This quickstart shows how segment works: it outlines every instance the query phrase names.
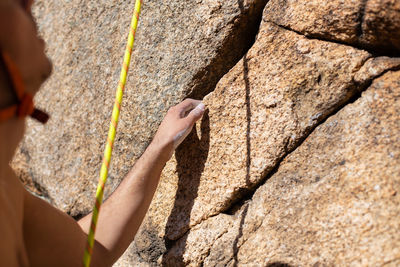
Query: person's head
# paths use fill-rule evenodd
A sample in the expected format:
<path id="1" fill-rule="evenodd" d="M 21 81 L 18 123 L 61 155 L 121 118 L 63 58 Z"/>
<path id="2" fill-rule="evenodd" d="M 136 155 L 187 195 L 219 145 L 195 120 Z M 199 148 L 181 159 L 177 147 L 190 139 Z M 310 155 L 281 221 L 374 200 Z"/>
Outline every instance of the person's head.
<path id="1" fill-rule="evenodd" d="M 17 71 L 25 92 L 32 96 L 36 94 L 42 84 L 49 76 L 51 72 L 51 64 L 44 51 L 45 48 L 44 41 L 38 36 L 37 27 L 30 11 L 31 0 L 0 0 L 0 53 L 7 55 L 9 62 L 13 64 L 8 64 L 2 59 L 0 63 L 0 110 L 8 107 L 12 105 L 18 104 L 18 98 L 13 84 L 13 80 L 10 76 L 10 72 L 9 65 L 12 65 Z M 0 136 L 9 136 L 8 144 L 15 148 L 19 142 L 23 135 L 24 127 L 24 120 L 16 117 L 6 120 L 0 121 Z"/>

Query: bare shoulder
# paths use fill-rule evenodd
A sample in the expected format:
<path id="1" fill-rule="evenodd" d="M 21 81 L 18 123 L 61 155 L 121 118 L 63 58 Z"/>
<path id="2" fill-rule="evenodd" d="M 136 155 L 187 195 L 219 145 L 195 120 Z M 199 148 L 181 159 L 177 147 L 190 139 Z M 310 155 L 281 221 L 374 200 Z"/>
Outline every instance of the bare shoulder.
<path id="1" fill-rule="evenodd" d="M 28 266 L 28 259 L 24 243 L 23 230 L 23 214 L 24 198 L 23 194 L 24 189 L 13 172 L 10 168 L 2 168 L 0 172 L 0 236 L 2 237 L 0 243 L 0 266 Z"/>
<path id="2" fill-rule="evenodd" d="M 83 253 L 86 243 L 87 236 L 76 221 L 65 213 L 27 191 L 11 169 L 0 168 L 0 266 L 61 266 L 82 266 Z M 94 266 L 108 266 L 103 256 L 106 252 L 105 248 L 96 242 L 93 263 Z"/>
<path id="3" fill-rule="evenodd" d="M 86 237 L 82 230 L 75 220 L 63 212 L 41 199 L 24 190 L 24 221 L 23 225 L 25 245 L 27 250 L 28 257 L 32 266 L 81 266 Z"/>
<path id="4" fill-rule="evenodd" d="M 29 260 L 31 266 L 82 266 L 83 255 L 86 242 L 87 236 L 77 222 L 70 216 L 41 199 L 24 190 L 24 218 L 23 227 L 25 244 Z M 103 266 L 107 265 L 99 254 L 104 254 L 106 251 L 101 245 L 96 242 L 96 248 L 92 266 Z"/>
<path id="5" fill-rule="evenodd" d="M 85 235 L 77 223 L 69 216 L 51 205 L 45 201 L 33 195 L 27 191 L 11 169 L 11 168 L 0 168 L 0 236 L 2 237 L 0 243 L 0 266 L 81 266 L 85 242 Z"/>

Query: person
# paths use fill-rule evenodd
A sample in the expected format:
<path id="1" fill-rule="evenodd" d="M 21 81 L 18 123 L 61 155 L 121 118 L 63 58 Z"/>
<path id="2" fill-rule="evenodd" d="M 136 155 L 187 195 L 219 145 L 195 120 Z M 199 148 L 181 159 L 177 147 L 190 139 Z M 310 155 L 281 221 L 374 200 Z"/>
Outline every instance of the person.
<path id="1" fill-rule="evenodd" d="M 43 40 L 39 38 L 35 23 L 30 12 L 31 1 L 19 0 L 0 0 L 0 48 L 2 55 L 0 62 L 0 240 L 0 266 L 82 266 L 83 255 L 91 218 L 90 214 L 78 221 L 25 190 L 9 164 L 24 134 L 25 128 L 25 118 L 29 115 L 43 122 L 47 119 L 44 113 L 34 108 L 32 99 L 51 72 L 51 64 L 44 53 L 45 45 Z M 195 122 L 202 117 L 205 107 L 199 100 L 187 99 L 179 104 L 169 109 L 151 143 L 116 190 L 102 206 L 96 232 L 96 237 L 91 266 L 111 266 L 122 254 L 132 241 L 147 211 L 157 186 L 162 169 L 170 158 L 174 150 L 190 132 Z"/>

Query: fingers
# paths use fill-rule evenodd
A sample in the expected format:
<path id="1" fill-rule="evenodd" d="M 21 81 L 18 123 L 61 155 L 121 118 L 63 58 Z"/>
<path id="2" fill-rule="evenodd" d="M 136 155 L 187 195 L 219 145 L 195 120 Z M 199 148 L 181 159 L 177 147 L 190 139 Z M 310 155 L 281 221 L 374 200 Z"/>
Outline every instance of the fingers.
<path id="1" fill-rule="evenodd" d="M 188 98 L 189 99 L 186 99 L 177 105 L 175 107 L 180 117 L 182 118 L 186 117 L 191 110 L 192 110 L 201 103 L 201 101 Z"/>
<path id="2" fill-rule="evenodd" d="M 173 151 L 187 136 L 191 131 L 196 121 L 200 119 L 203 115 L 205 111 L 206 107 L 201 101 L 192 99 L 187 99 L 177 105 L 170 108 L 167 113 L 165 117 L 160 125 L 156 134 L 153 140 L 154 144 L 163 147 L 168 153 L 169 157 L 172 155 Z"/>
<path id="3" fill-rule="evenodd" d="M 174 138 L 174 149 L 186 138 L 191 131 L 195 122 L 201 118 L 204 113 L 205 109 L 205 105 L 201 101 L 197 100 L 190 99 L 186 99 L 175 107 L 177 112 L 180 114 L 180 119 L 183 123 L 184 127 Z"/>
<path id="4" fill-rule="evenodd" d="M 198 120 L 201 118 L 205 111 L 205 106 L 204 104 L 200 102 L 195 108 L 191 110 L 187 117 L 187 121 L 188 119 L 192 125 L 193 124 Z"/>

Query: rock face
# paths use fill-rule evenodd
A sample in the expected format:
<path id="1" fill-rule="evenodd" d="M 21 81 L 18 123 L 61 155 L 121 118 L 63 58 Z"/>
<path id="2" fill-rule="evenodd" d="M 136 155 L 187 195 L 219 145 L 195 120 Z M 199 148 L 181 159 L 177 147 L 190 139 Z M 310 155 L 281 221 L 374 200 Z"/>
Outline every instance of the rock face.
<path id="1" fill-rule="evenodd" d="M 34 11 L 38 19 L 40 29 L 48 44 L 48 52 L 54 63 L 54 74 L 35 100 L 51 113 L 52 119 L 46 127 L 30 123 L 27 136 L 15 161 L 15 166 L 23 166 L 28 162 L 29 168 L 17 168 L 25 180 L 33 179 L 37 188 L 42 188 L 42 194 L 57 206 L 75 216 L 88 213 L 91 209 L 110 118 L 131 16 L 134 4 L 129 1 L 88 2 L 90 1 L 37 1 Z M 119 126 L 119 131 L 109 178 L 109 192 L 115 188 L 136 160 L 143 152 L 162 119 L 168 107 L 188 96 L 200 98 L 212 90 L 217 82 L 241 57 L 254 40 L 266 0 L 254 0 L 242 2 L 231 1 L 144 1 L 143 10 L 137 35 L 137 39 Z"/>
<path id="2" fill-rule="evenodd" d="M 187 96 L 203 97 L 208 110 L 196 127 L 167 164 L 149 211 L 134 241 L 124 256 L 115 266 L 245 266 L 392 265 L 400 265 L 400 204 L 400 101 L 400 54 L 400 1 L 381 0 L 328 2 L 280 0 L 260 1 L 203 1 L 182 1 L 146 1 L 139 32 L 130 83 L 134 90 L 127 92 L 111 174 L 110 189 L 114 188 L 146 146 L 167 108 Z M 54 118 L 46 128 L 32 124 L 14 164 L 21 176 L 59 207 L 73 215 L 83 214 L 90 210 L 100 159 L 102 144 L 110 111 L 102 108 L 111 105 L 114 91 L 102 90 L 115 84 L 124 38 L 122 23 L 128 24 L 129 12 L 122 12 L 127 3 L 50 3 L 38 1 L 36 9 L 42 31 L 50 40 L 49 53 L 55 56 L 56 71 L 37 101 L 54 113 Z M 60 7 L 76 10 L 63 13 L 64 19 L 50 26 Z M 93 29 L 93 35 L 82 35 L 86 28 Z M 49 89 L 62 86 L 61 93 Z M 96 68 L 85 70 L 96 61 Z M 263 19 L 259 27 L 259 16 L 263 11 Z M 78 84 L 77 79 L 87 81 L 84 85 Z M 105 53 L 109 57 L 97 58 Z"/>
<path id="3" fill-rule="evenodd" d="M 306 36 L 346 43 L 375 50 L 395 53 L 400 50 L 400 1 L 396 0 L 360 0 L 348 1 L 336 0 L 323 2 L 316 0 L 275 0 L 270 1 L 266 9 L 266 14 L 270 20 L 277 24 L 305 34 Z"/>
<path id="4" fill-rule="evenodd" d="M 196 266 L 204 262 L 208 253 L 214 253 L 211 245 L 234 225 L 240 225 L 240 216 L 236 221 L 225 214 L 222 221 L 213 217 L 221 212 L 230 214 L 240 207 L 235 203 L 264 181 L 267 174 L 275 168 L 283 158 L 296 148 L 318 124 L 367 87 L 373 78 L 379 75 L 385 70 L 400 65 L 399 59 L 381 58 L 372 58 L 367 52 L 343 45 L 317 40 L 310 40 L 298 34 L 281 28 L 269 22 L 265 22 L 262 26 L 255 44 L 246 55 L 219 83 L 214 91 L 203 100 L 209 109 L 197 132 L 197 137 L 194 133 L 175 154 L 175 158 L 168 163 L 164 171 L 162 180 L 147 219 L 142 228 L 143 233 L 138 235 L 136 245 L 141 254 L 154 256 L 154 247 L 159 245 L 163 239 L 176 244 L 163 259 L 163 263 L 172 266 L 192 264 Z M 263 249 L 257 255 L 263 264 Z M 255 213 L 265 210 L 264 206 L 259 206 Z M 213 266 L 219 262 L 215 260 L 208 265 Z M 278 211 L 276 217 L 282 216 Z M 226 244 L 227 239 L 219 245 Z M 190 234 L 185 234 L 190 228 Z"/>
<path id="5" fill-rule="evenodd" d="M 400 229 L 398 217 L 400 198 L 400 152 L 399 139 L 400 123 L 398 119 L 400 104 L 400 71 L 388 73 L 374 81 L 358 100 L 346 106 L 315 129 L 297 149 L 283 160 L 276 171 L 265 184 L 258 188 L 248 201 L 243 202 L 242 208 L 232 215 L 220 214 L 203 222 L 192 229 L 187 236 L 176 243 L 167 255 L 171 266 L 175 266 L 176 260 L 180 258 L 184 262 L 197 267 L 202 261 L 205 266 L 264 266 L 278 262 L 295 266 L 322 266 L 365 265 L 378 266 L 383 265 L 396 266 L 400 263 L 398 246 L 400 238 L 397 234 Z"/>

